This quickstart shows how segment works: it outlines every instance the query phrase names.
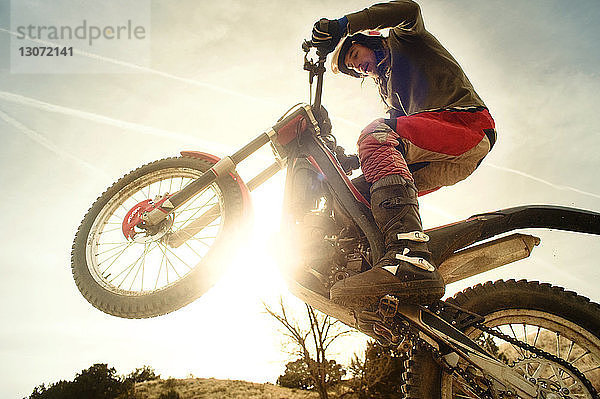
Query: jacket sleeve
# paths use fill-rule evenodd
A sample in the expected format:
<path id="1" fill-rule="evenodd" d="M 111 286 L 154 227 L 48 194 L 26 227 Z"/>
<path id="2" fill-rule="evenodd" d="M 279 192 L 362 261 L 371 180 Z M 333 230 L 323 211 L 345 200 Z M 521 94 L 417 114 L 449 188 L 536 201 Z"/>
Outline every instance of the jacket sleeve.
<path id="1" fill-rule="evenodd" d="M 348 22 L 348 32 L 350 35 L 362 31 L 371 29 L 376 30 L 391 28 L 399 34 L 405 34 L 410 32 L 417 33 L 424 30 L 424 26 L 419 5 L 411 0 L 396 0 L 388 3 L 376 4 L 370 7 L 360 11 L 346 15 Z"/>

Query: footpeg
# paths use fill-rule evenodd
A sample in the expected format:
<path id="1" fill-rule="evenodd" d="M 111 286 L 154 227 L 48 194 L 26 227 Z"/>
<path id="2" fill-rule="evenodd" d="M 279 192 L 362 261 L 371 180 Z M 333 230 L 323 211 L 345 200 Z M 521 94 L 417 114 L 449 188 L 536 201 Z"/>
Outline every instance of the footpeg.
<path id="1" fill-rule="evenodd" d="M 385 346 L 388 346 L 392 345 L 397 346 L 401 344 L 403 337 L 394 333 L 391 329 L 380 323 L 375 323 L 373 326 L 373 330 L 375 334 L 379 337 L 378 339 L 379 343 Z"/>
<path id="2" fill-rule="evenodd" d="M 398 312 L 399 300 L 391 295 L 386 295 L 380 299 L 378 308 L 377 313 L 384 318 L 393 318 Z"/>

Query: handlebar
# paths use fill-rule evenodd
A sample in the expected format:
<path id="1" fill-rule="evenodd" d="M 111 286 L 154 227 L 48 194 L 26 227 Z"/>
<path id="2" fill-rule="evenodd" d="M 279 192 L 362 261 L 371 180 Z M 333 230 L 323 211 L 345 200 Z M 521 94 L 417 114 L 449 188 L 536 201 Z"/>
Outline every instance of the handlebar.
<path id="1" fill-rule="evenodd" d="M 309 53 L 312 48 L 318 48 L 309 40 L 305 40 L 302 45 L 302 48 L 305 53 L 304 62 L 304 69 L 309 71 L 309 82 L 312 87 L 313 80 L 316 75 L 317 79 L 317 86 L 315 92 L 315 100 L 312 106 L 316 109 L 320 109 L 321 105 L 322 90 L 323 84 L 323 76 L 326 70 L 325 64 L 327 53 L 324 53 L 317 49 L 318 60 L 316 61 L 309 59 Z"/>

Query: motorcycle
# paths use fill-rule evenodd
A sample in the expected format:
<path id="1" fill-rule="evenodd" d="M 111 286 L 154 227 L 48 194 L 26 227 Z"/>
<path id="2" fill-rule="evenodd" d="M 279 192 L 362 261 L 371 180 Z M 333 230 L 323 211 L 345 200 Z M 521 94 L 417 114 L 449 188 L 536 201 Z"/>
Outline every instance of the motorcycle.
<path id="1" fill-rule="evenodd" d="M 372 267 L 384 252 L 382 236 L 373 219 L 366 192 L 346 174 L 355 166 L 337 144 L 321 101 L 326 54 L 313 54 L 311 42 L 304 42 L 304 67 L 309 73 L 311 89 L 316 78 L 313 102 L 294 106 L 270 128 L 235 153 L 222 159 L 204 152 L 182 151 L 180 156 L 155 161 L 126 174 L 103 193 L 90 208 L 77 231 L 72 250 L 72 274 L 82 295 L 95 307 L 111 315 L 127 318 L 148 318 L 172 312 L 197 299 L 216 283 L 233 239 L 242 232 L 250 211 L 250 192 L 283 168 L 287 170 L 281 231 L 285 236 L 282 261 L 288 264 L 290 290 L 309 305 L 404 353 L 403 392 L 410 398 L 597 398 L 600 387 L 600 306 L 575 293 L 545 283 L 512 280 L 489 282 L 464 290 L 453 297 L 423 306 L 403 303 L 389 294 L 367 309 L 340 306 L 329 300 L 329 289 L 338 282 Z M 474 215 L 468 219 L 425 231 L 434 260 L 447 285 L 529 256 L 541 240 L 533 235 L 512 232 L 523 228 L 545 228 L 600 235 L 600 213 L 571 208 L 546 205 L 527 205 Z M 246 184 L 235 171 L 238 164 L 266 144 L 270 144 L 276 161 Z"/>

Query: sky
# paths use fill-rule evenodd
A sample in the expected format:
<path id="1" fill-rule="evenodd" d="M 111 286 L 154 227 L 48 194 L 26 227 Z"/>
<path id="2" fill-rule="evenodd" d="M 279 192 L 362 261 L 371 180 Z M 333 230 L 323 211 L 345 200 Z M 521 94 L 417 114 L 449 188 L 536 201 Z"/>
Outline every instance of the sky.
<path id="1" fill-rule="evenodd" d="M 273 321 L 262 311 L 263 302 L 274 304 L 281 294 L 299 315 L 303 304 L 287 292 L 273 253 L 273 242 L 278 233 L 284 177 L 281 173 L 253 193 L 255 221 L 253 233 L 241 243 L 231 243 L 240 250 L 222 280 L 202 298 L 172 314 L 145 320 L 128 320 L 106 315 L 89 305 L 77 290 L 70 272 L 70 251 L 75 231 L 92 202 L 115 180 L 139 165 L 187 150 L 199 150 L 225 157 L 271 126 L 291 105 L 308 101 L 307 75 L 302 69 L 301 41 L 309 36 L 313 22 L 322 17 L 337 18 L 373 4 L 362 0 L 303 1 L 157 1 L 136 3 L 150 21 L 149 48 L 97 57 L 82 56 L 91 70 L 119 66 L 114 73 L 21 73 L 11 70 L 11 6 L 8 0 L 0 0 L 0 179 L 5 207 L 0 216 L 0 253 L 0 397 L 19 398 L 29 395 L 36 385 L 67 379 L 96 362 L 108 363 L 124 374 L 147 363 L 165 377 L 197 376 L 274 382 L 290 358 L 281 349 L 281 338 Z M 466 1 L 421 0 L 426 28 L 442 42 L 461 64 L 496 120 L 499 140 L 478 170 L 467 180 L 422 198 L 420 204 L 425 228 L 464 219 L 473 214 L 525 204 L 552 204 L 600 211 L 600 158 L 599 67 L 600 5 L 596 0 Z M 526 278 L 562 286 L 600 302 L 599 237 L 541 229 L 524 231 L 543 239 L 530 258 L 447 286 L 447 296 L 486 280 Z M 384 113 L 373 83 L 330 74 L 326 75 L 323 101 L 331 116 L 337 140 L 353 153 L 360 128 Z M 40 0 L 13 0 L 13 7 L 21 6 L 34 17 L 71 20 Z M 246 180 L 272 161 L 265 150 L 237 168 Z M 365 341 L 357 335 L 335 348 L 334 355 L 344 363 Z M 105 18 L 117 17 L 105 9 Z"/>

